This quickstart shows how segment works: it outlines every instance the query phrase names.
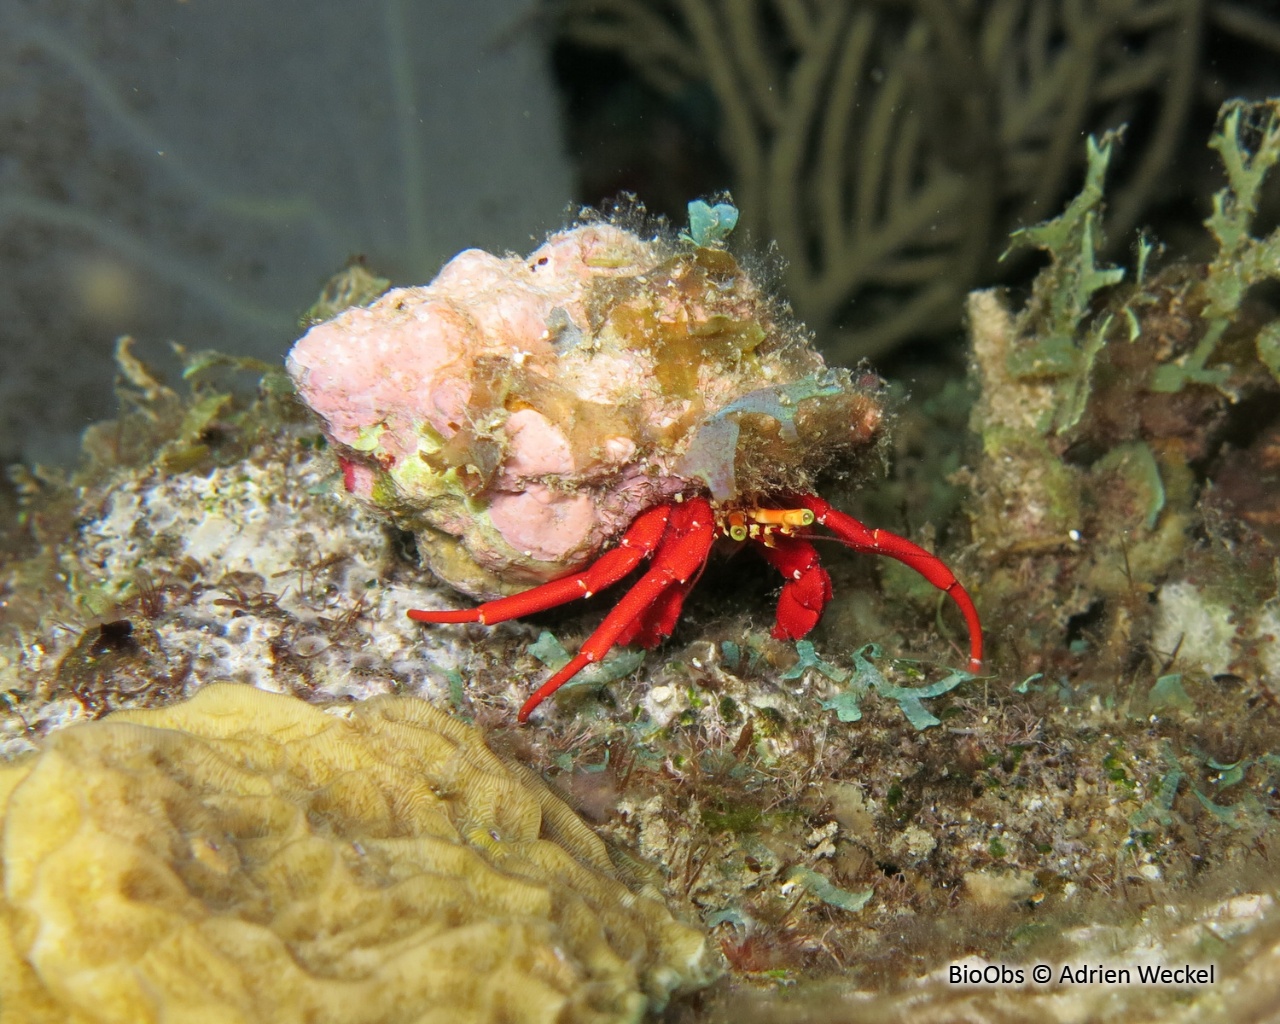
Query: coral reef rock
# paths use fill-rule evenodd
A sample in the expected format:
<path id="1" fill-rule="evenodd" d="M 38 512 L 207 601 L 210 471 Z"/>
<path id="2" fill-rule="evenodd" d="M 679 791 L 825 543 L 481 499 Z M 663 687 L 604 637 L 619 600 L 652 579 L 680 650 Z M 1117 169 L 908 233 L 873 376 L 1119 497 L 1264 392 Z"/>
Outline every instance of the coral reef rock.
<path id="1" fill-rule="evenodd" d="M 52 1022 L 436 1022 L 633 1021 L 677 991 L 704 983 L 712 972 L 703 936 L 616 879 L 602 842 L 532 775 L 502 763 L 471 728 L 420 700 L 386 697 L 327 713 L 297 699 L 223 683 L 166 709 L 123 712 L 53 734 L 39 753 L 2 769 L 4 898 L 0 908 L 0 1022 Z"/>

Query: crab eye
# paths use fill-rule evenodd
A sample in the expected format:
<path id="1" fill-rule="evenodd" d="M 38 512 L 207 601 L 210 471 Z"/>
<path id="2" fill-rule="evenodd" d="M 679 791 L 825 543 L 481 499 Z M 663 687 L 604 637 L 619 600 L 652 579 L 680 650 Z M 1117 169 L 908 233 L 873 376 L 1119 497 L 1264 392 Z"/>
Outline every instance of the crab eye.
<path id="1" fill-rule="evenodd" d="M 814 513 L 810 510 L 806 509 L 802 511 L 800 518 L 800 525 L 806 527 L 812 525 L 815 520 Z"/>
<path id="2" fill-rule="evenodd" d="M 729 531 L 730 538 L 735 541 L 744 541 L 748 535 L 748 531 L 745 525 L 740 524 L 732 525 Z"/>

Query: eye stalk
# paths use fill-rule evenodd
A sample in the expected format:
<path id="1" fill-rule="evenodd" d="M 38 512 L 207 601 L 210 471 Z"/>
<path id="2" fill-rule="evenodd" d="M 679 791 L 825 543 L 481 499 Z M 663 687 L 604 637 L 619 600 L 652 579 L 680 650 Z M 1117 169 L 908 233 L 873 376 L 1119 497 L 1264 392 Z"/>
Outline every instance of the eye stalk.
<path id="1" fill-rule="evenodd" d="M 745 541 L 749 534 L 746 513 L 742 510 L 737 509 L 729 511 L 716 510 L 717 529 L 719 534 L 737 542 Z"/>
<path id="2" fill-rule="evenodd" d="M 747 511 L 747 515 L 756 523 L 763 526 L 771 526 L 784 533 L 794 528 L 811 526 L 815 520 L 814 514 L 811 510 L 802 508 L 789 509 L 754 508 Z"/>
<path id="3" fill-rule="evenodd" d="M 741 542 L 750 539 L 760 540 L 769 545 L 774 534 L 790 536 L 794 530 L 811 526 L 815 521 L 815 515 L 811 510 L 803 508 L 780 509 L 757 507 L 716 510 L 717 529 L 720 535 L 736 542 Z"/>

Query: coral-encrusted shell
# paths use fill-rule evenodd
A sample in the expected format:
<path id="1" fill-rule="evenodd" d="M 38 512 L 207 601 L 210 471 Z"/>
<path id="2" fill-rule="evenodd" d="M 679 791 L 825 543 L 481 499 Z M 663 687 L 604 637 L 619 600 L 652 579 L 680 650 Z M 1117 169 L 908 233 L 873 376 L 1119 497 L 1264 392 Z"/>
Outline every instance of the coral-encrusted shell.
<path id="1" fill-rule="evenodd" d="M 367 308 L 354 308 L 309 331 L 293 348 L 287 364 L 304 401 L 320 415 L 343 460 L 348 489 L 417 533 L 422 552 L 437 575 L 476 598 L 490 598 L 562 575 L 587 563 L 644 508 L 693 488 L 723 500 L 810 487 L 812 474 L 878 435 L 882 415 L 872 375 L 855 385 L 847 372 L 827 370 L 801 331 L 781 325 L 773 305 L 726 251 L 662 237 L 648 239 L 609 223 L 594 220 L 558 234 L 524 260 L 467 250 L 450 262 L 429 286 L 391 291 Z"/>

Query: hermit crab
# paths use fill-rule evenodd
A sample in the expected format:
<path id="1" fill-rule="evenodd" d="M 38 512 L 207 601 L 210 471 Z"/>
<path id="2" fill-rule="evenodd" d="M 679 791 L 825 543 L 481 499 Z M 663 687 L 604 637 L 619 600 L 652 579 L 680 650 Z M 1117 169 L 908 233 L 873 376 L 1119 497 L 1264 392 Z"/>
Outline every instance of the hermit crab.
<path id="1" fill-rule="evenodd" d="M 492 624 L 570 602 L 618 583 L 648 559 L 649 565 L 569 663 L 538 688 L 518 713 L 521 722 L 551 693 L 617 644 L 655 645 L 669 635 L 715 544 L 751 546 L 783 576 L 773 636 L 797 640 L 814 628 L 833 592 L 814 545 L 819 526 L 849 549 L 899 559 L 952 598 L 965 618 L 970 640 L 969 671 L 981 669 L 983 632 L 969 594 L 937 557 L 903 537 L 866 526 L 814 494 L 819 475 L 844 469 L 884 436 L 883 387 L 874 373 L 826 367 L 803 329 L 726 247 L 738 211 L 724 202 L 690 204 L 690 228 L 677 236 L 631 209 L 585 214 L 525 258 L 464 250 L 426 287 L 397 289 L 311 329 L 292 349 L 287 365 L 302 398 L 320 417 L 340 460 L 346 490 L 415 534 L 422 557 L 439 578 L 484 603 L 462 611 L 409 611 L 419 622 Z"/>

